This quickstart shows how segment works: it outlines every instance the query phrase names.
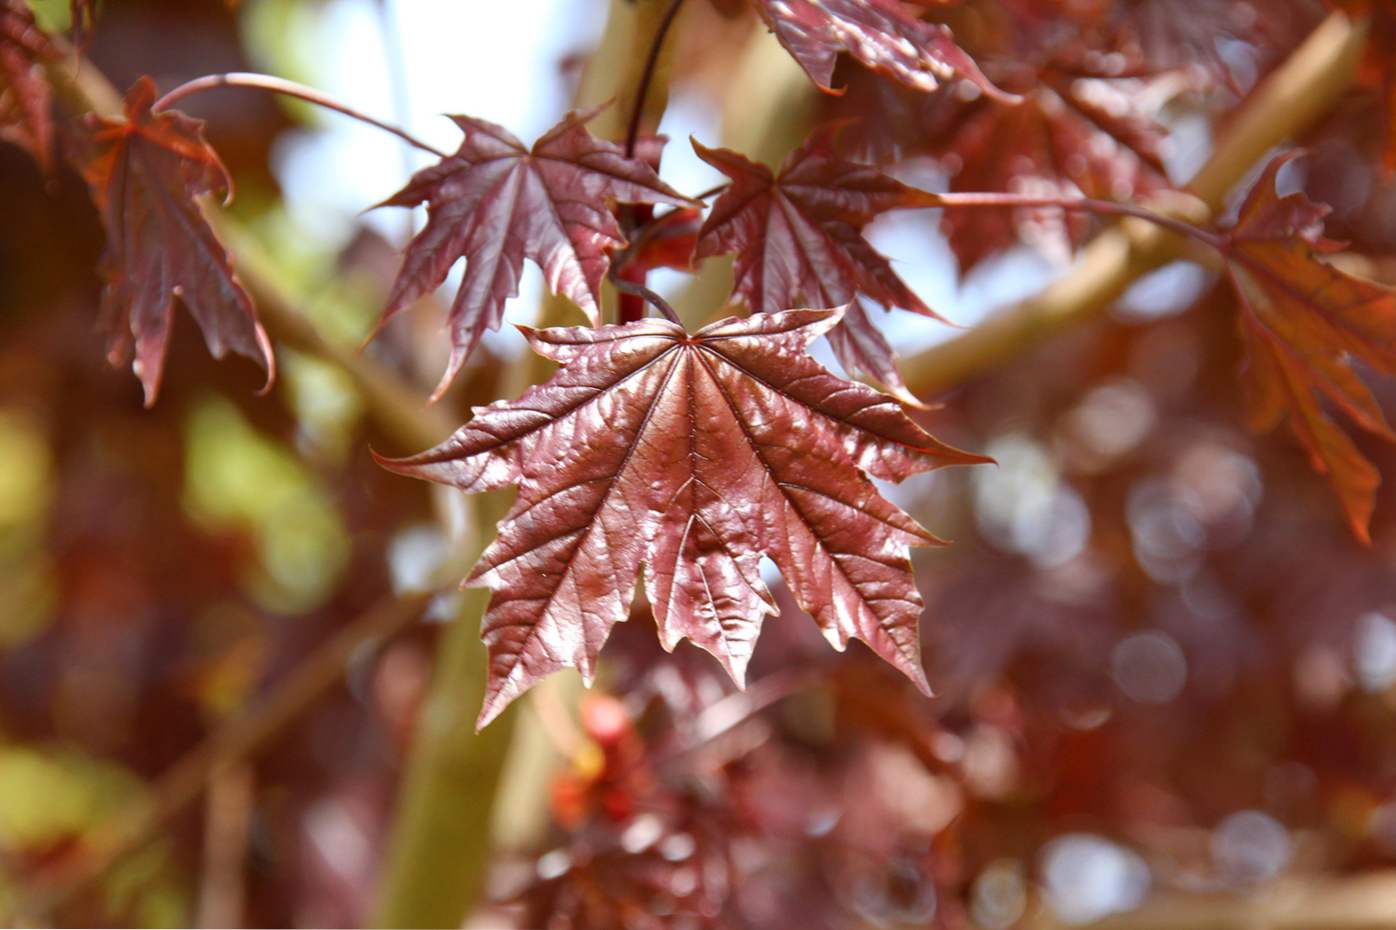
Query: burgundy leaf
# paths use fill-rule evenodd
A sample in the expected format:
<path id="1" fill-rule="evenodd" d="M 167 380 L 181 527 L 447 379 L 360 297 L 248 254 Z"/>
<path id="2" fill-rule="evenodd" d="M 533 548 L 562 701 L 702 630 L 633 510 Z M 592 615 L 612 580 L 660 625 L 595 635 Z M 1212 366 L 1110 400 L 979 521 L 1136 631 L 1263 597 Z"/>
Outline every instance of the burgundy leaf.
<path id="1" fill-rule="evenodd" d="M 31 12 L 23 0 L 0 0 L 0 138 L 26 148 L 45 171 L 51 169 L 53 144 L 52 91 L 44 71 L 44 63 L 57 56 L 48 39 L 37 26 Z"/>
<path id="2" fill-rule="evenodd" d="M 763 617 L 775 609 L 758 567 L 762 554 L 772 558 L 800 603 L 838 650 L 857 637 L 926 690 L 916 623 L 923 607 L 910 570 L 907 547 L 938 541 L 880 495 L 868 476 L 895 481 L 941 466 L 985 461 L 935 441 L 907 418 L 898 404 L 868 387 L 836 378 L 807 355 L 807 344 L 839 322 L 838 310 L 790 310 L 720 321 L 691 336 L 667 321 L 647 320 L 622 326 L 524 331 L 535 351 L 562 364 L 554 379 L 511 402 L 493 403 L 439 447 L 413 457 L 382 462 L 395 471 L 476 492 L 516 485 L 518 499 L 468 580 L 495 592 L 482 626 L 491 664 L 481 727 L 537 680 L 563 667 L 576 667 L 590 683 L 599 651 L 615 623 L 624 619 L 642 565 L 661 640 L 668 649 L 685 637 L 715 655 L 740 683 Z"/>
<path id="3" fill-rule="evenodd" d="M 531 151 L 503 127 L 471 117 L 452 116 L 465 136 L 456 153 L 417 173 L 406 187 L 384 203 L 408 207 L 427 203 L 429 218 L 425 228 L 411 241 L 383 317 L 384 322 L 441 284 L 458 259 L 466 259 L 464 278 L 450 310 L 452 352 L 448 366 L 432 398 L 443 394 L 485 332 L 501 326 L 505 301 L 516 295 L 525 257 L 542 267 L 549 289 L 575 302 L 595 325 L 599 320 L 599 285 L 609 266 L 609 251 L 626 243 L 608 202 L 684 205 L 690 202 L 665 184 L 641 158 L 627 158 L 620 146 L 594 137 L 583 126 L 598 110 L 572 113 L 536 141 Z"/>
<path id="4" fill-rule="evenodd" d="M 250 297 L 234 275 L 232 257 L 215 236 L 195 198 L 223 190 L 231 197 L 231 179 L 203 134 L 203 123 L 174 111 L 152 112 L 157 90 L 149 78 L 141 78 L 126 96 L 124 121 L 88 114 L 84 123 L 90 148 L 81 166 L 107 232 L 107 245 L 99 269 L 104 280 L 102 316 L 109 335 L 109 357 L 114 365 L 134 358 L 133 368 L 143 385 L 147 407 L 155 403 L 162 376 L 177 297 L 199 323 L 211 354 L 221 359 L 229 349 L 259 362 L 266 369 L 268 387 L 274 378 L 274 359 L 269 341 L 258 320 Z"/>
<path id="5" fill-rule="evenodd" d="M 985 77 L 976 64 L 954 41 L 950 31 L 942 25 L 927 23 L 908 15 L 897 0 L 752 0 L 757 13 L 821 91 L 834 92 L 831 84 L 838 53 L 846 52 L 870 69 L 885 74 L 917 91 L 931 91 L 957 76 L 969 81 L 989 95 L 1011 103 L 1017 98 L 1001 91 Z"/>
<path id="6" fill-rule="evenodd" d="M 1304 447 L 1315 470 L 1328 476 L 1354 534 L 1365 543 L 1381 474 L 1322 408 L 1325 399 L 1361 428 L 1391 442 L 1396 439 L 1375 398 L 1352 367 L 1358 360 L 1385 374 L 1396 374 L 1396 291 L 1348 275 L 1319 260 L 1319 255 L 1342 247 L 1322 235 L 1326 206 L 1312 202 L 1300 192 L 1278 198 L 1275 179 L 1281 167 L 1299 153 L 1292 152 L 1273 159 L 1248 196 L 1228 240 L 1228 269 L 1240 306 L 1240 330 L 1246 348 L 1251 427 L 1257 431 L 1270 430 L 1285 419 Z"/>
<path id="7" fill-rule="evenodd" d="M 833 154 L 827 134 L 818 133 L 788 157 L 778 175 L 733 151 L 693 144 L 699 156 L 733 180 L 717 200 L 699 234 L 696 258 L 736 253 L 734 297 L 756 312 L 771 312 L 794 306 L 831 307 L 852 304 L 828 337 L 841 363 L 852 373 L 864 375 L 884 385 L 905 402 L 916 403 L 896 368 L 894 352 L 861 306 L 851 302 L 860 294 L 888 307 L 899 307 L 936 319 L 941 319 L 908 288 L 887 262 L 861 235 L 861 229 L 878 214 L 888 210 L 936 205 L 935 196 L 911 188 L 868 166 L 842 160 Z"/>

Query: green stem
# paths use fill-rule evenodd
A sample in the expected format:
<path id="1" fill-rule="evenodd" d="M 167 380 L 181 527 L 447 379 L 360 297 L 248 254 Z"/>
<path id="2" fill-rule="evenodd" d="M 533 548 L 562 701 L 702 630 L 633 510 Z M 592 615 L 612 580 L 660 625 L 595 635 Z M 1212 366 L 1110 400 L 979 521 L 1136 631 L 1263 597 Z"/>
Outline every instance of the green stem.
<path id="1" fill-rule="evenodd" d="M 402 781 L 379 892 L 379 902 L 370 922 L 375 927 L 458 928 L 478 899 L 486 876 L 491 846 L 491 828 L 499 778 L 518 713 L 511 709 L 477 735 L 473 725 L 484 695 L 486 657 L 479 630 L 489 592 L 473 588 L 465 593 L 462 608 L 440 639 L 430 694 L 420 712 L 412 750 Z M 488 528 L 503 514 L 499 500 L 477 501 L 477 525 Z M 479 541 L 467 553 L 471 562 L 479 555 Z"/>

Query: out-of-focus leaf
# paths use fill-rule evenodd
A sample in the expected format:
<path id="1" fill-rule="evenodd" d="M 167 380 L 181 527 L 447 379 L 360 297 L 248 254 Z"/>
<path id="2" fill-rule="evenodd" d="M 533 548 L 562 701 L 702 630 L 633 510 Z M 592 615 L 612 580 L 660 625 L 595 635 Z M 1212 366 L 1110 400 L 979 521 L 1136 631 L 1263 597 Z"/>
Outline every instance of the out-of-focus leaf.
<path id="1" fill-rule="evenodd" d="M 90 114 L 84 120 L 87 136 L 81 166 L 106 230 L 108 244 L 99 269 L 104 279 L 102 319 L 109 334 L 109 357 L 114 365 L 134 359 L 133 368 L 143 385 L 147 407 L 157 400 L 177 298 L 199 323 L 211 354 L 221 359 L 229 349 L 259 362 L 267 372 L 267 386 L 273 382 L 275 367 L 270 343 L 258 320 L 250 297 L 233 273 L 232 258 L 201 214 L 196 198 L 219 191 L 232 192 L 231 179 L 203 134 L 203 123 L 175 111 L 155 113 L 156 87 L 148 77 L 134 84 L 125 101 L 125 119 L 117 120 Z"/>
<path id="2" fill-rule="evenodd" d="M 1140 105 L 1141 81 L 1128 88 L 1115 81 L 1075 76 L 1043 68 L 1021 105 L 1009 108 L 988 100 L 974 103 L 935 149 L 951 171 L 950 190 L 958 192 L 1007 192 L 1049 197 L 1083 196 L 1113 200 L 1128 200 L 1170 188 L 1160 154 L 1165 132 Z M 1022 241 L 1063 259 L 1085 238 L 1091 226 L 1087 215 L 1054 209 L 947 210 L 941 222 L 964 273 L 989 256 Z"/>
<path id="3" fill-rule="evenodd" d="M 1383 164 L 1388 174 L 1396 174 L 1396 5 L 1384 0 L 1328 0 L 1329 6 L 1346 12 L 1353 16 L 1370 20 L 1368 45 L 1359 70 L 1359 84 L 1376 97 L 1381 132 Z"/>
<path id="4" fill-rule="evenodd" d="M 52 167 L 54 131 L 52 116 L 52 91 L 43 69 L 44 63 L 57 56 L 46 35 L 39 29 L 31 12 L 22 0 L 0 0 L 0 138 L 26 148 L 46 172 Z"/>
<path id="5" fill-rule="evenodd" d="M 197 406 L 189 422 L 186 437 L 185 507 L 194 521 L 210 532 L 245 532 L 256 544 L 258 559 L 245 571 L 248 591 L 269 609 L 295 613 L 314 609 L 331 593 L 349 558 L 349 539 L 341 516 L 325 489 L 290 450 L 256 432 L 227 401 L 209 401 Z"/>
<path id="6" fill-rule="evenodd" d="M 1326 206 L 1314 203 L 1301 193 L 1277 197 L 1276 174 L 1297 152 L 1272 160 L 1246 199 L 1227 245 L 1228 269 L 1240 306 L 1240 329 L 1246 348 L 1251 428 L 1265 432 L 1286 420 L 1308 453 L 1313 468 L 1330 479 L 1353 533 L 1366 543 L 1380 474 L 1343 429 L 1326 414 L 1321 404 L 1325 399 L 1360 427 L 1386 440 L 1396 441 L 1378 403 L 1352 366 L 1358 360 L 1381 372 L 1396 375 L 1396 292 L 1344 273 L 1319 260 L 1320 255 L 1342 247 L 1322 235 Z"/>

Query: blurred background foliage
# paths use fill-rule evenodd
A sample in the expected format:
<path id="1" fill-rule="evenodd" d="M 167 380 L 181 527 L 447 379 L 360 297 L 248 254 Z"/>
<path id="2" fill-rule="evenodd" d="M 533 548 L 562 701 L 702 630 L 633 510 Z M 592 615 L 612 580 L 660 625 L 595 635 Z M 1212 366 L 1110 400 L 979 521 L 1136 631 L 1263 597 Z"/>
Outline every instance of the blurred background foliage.
<path id="1" fill-rule="evenodd" d="M 536 927 L 1009 927 L 1091 922 L 1172 896 L 1304 887 L 1351 875 L 1387 876 L 1388 913 L 1396 916 L 1396 491 L 1383 487 L 1368 549 L 1349 536 L 1325 487 L 1287 436 L 1253 437 L 1243 428 L 1232 313 L 1211 269 L 1181 261 L 1143 281 L 1110 313 L 955 391 L 925 420 L 946 441 L 995 456 L 999 466 L 914 480 L 885 492 L 955 546 L 917 554 L 928 670 L 939 695 L 929 702 L 859 648 L 836 655 L 792 605 L 766 626 L 744 695 L 690 647 L 663 654 L 643 610 L 617 631 L 595 693 L 560 675 L 520 707 L 501 786 L 458 784 L 495 824 L 484 886 L 472 925 Z M 398 793 L 443 631 L 464 603 L 445 583 L 489 522 L 375 467 L 368 451 L 409 452 L 374 420 L 347 373 L 314 354 L 278 346 L 279 384 L 267 398 L 251 365 L 211 362 L 190 320 L 178 314 L 162 402 L 144 411 L 136 379 L 106 366 L 95 320 L 100 229 L 78 178 L 42 175 L 19 148 L 0 149 L 0 417 L 0 918 L 63 925 L 351 926 L 372 922 Z M 603 0 L 473 4 L 408 0 L 108 0 L 85 51 L 119 88 L 150 72 L 164 89 L 202 73 L 253 68 L 309 82 L 447 148 L 455 143 L 445 110 L 496 119 L 526 139 L 553 121 L 609 61 L 587 61 L 613 11 Z M 356 348 L 372 327 L 413 219 L 368 208 L 421 163 L 389 137 L 253 93 L 224 91 L 188 100 L 238 184 L 234 212 L 326 344 Z M 691 2 L 682 19 L 672 60 L 664 176 L 690 194 L 714 183 L 682 145 L 689 133 L 778 161 L 815 119 L 872 111 L 904 138 L 852 137 L 923 183 L 945 183 L 949 169 L 922 150 L 947 125 L 852 68 L 844 98 L 821 100 L 736 4 Z M 1361 271 L 1389 280 L 1396 254 L 1396 184 L 1371 147 L 1371 100 L 1357 92 L 1308 139 L 1315 153 L 1300 183 L 1335 207 L 1329 231 L 1369 257 Z M 871 235 L 930 304 L 963 325 L 1063 272 L 1069 257 L 1038 240 L 1002 249 L 962 278 L 934 214 L 887 216 Z M 1319 20 L 1320 4 L 1293 1 L 1264 46 L 1237 35 L 1208 39 L 1230 70 L 1210 83 L 1197 49 L 1168 64 L 1185 76 L 1163 109 L 1171 170 L 1183 176 L 1205 156 L 1224 113 Z M 327 662 L 329 673 L 245 753 L 202 772 L 196 802 L 168 810 L 159 830 L 56 902 L 43 896 L 110 847 L 112 824 L 158 805 L 181 761 L 302 673 Z M 426 302 L 375 339 L 365 354 L 408 385 L 429 385 L 442 366 L 441 307 Z M 534 378 L 515 334 L 492 338 L 442 404 L 453 420 Z M 653 279 L 693 319 L 715 316 L 731 278 L 718 262 L 695 281 L 666 271 Z M 390 597 L 419 592 L 428 606 L 339 654 L 325 648 Z M 577 320 L 576 313 L 547 304 L 531 266 L 513 318 Z M 923 347 L 951 332 L 894 313 L 893 341 Z M 67 28 L 65 0 L 32 3 L 45 26 Z M 1392 449 L 1358 440 L 1387 476 L 1396 472 Z M 1267 17 L 1270 5 L 1214 0 L 1241 16 Z M 1396 409 L 1396 390 L 1375 384 L 1386 409 Z"/>

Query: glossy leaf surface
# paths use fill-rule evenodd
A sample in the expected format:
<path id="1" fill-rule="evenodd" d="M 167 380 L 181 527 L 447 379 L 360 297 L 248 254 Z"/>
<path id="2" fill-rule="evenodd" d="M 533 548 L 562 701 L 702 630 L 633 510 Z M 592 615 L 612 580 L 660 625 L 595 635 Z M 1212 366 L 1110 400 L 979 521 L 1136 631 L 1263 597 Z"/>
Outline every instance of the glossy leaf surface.
<path id="1" fill-rule="evenodd" d="M 563 365 L 552 380 L 512 401 L 493 403 L 439 447 L 414 457 L 383 462 L 394 471 L 476 492 L 517 485 L 518 499 L 468 580 L 495 592 L 482 626 L 491 664 L 481 726 L 540 678 L 563 667 L 577 667 L 590 682 L 602 646 L 615 623 L 624 620 L 641 566 L 662 643 L 670 650 L 684 637 L 713 654 L 740 683 L 763 618 L 776 610 L 758 569 L 762 555 L 772 558 L 798 600 L 837 649 L 858 638 L 927 691 L 916 624 L 923 607 L 908 562 L 908 548 L 938 541 L 880 495 L 868 476 L 894 481 L 945 465 L 984 461 L 935 441 L 907 418 L 897 403 L 869 388 L 836 378 L 807 355 L 808 344 L 839 322 L 839 310 L 794 310 L 716 322 L 691 336 L 666 321 L 646 320 L 626 326 L 524 331 L 535 351 Z"/>
<path id="2" fill-rule="evenodd" d="M 867 67 L 918 91 L 932 91 L 956 76 L 972 82 L 984 92 L 1009 102 L 1015 98 L 1000 91 L 984 76 L 971 57 L 959 47 L 946 27 L 921 21 L 908 14 L 897 0 L 753 0 L 756 10 L 769 29 L 819 88 L 832 93 L 833 72 L 839 52 L 846 52 Z"/>

